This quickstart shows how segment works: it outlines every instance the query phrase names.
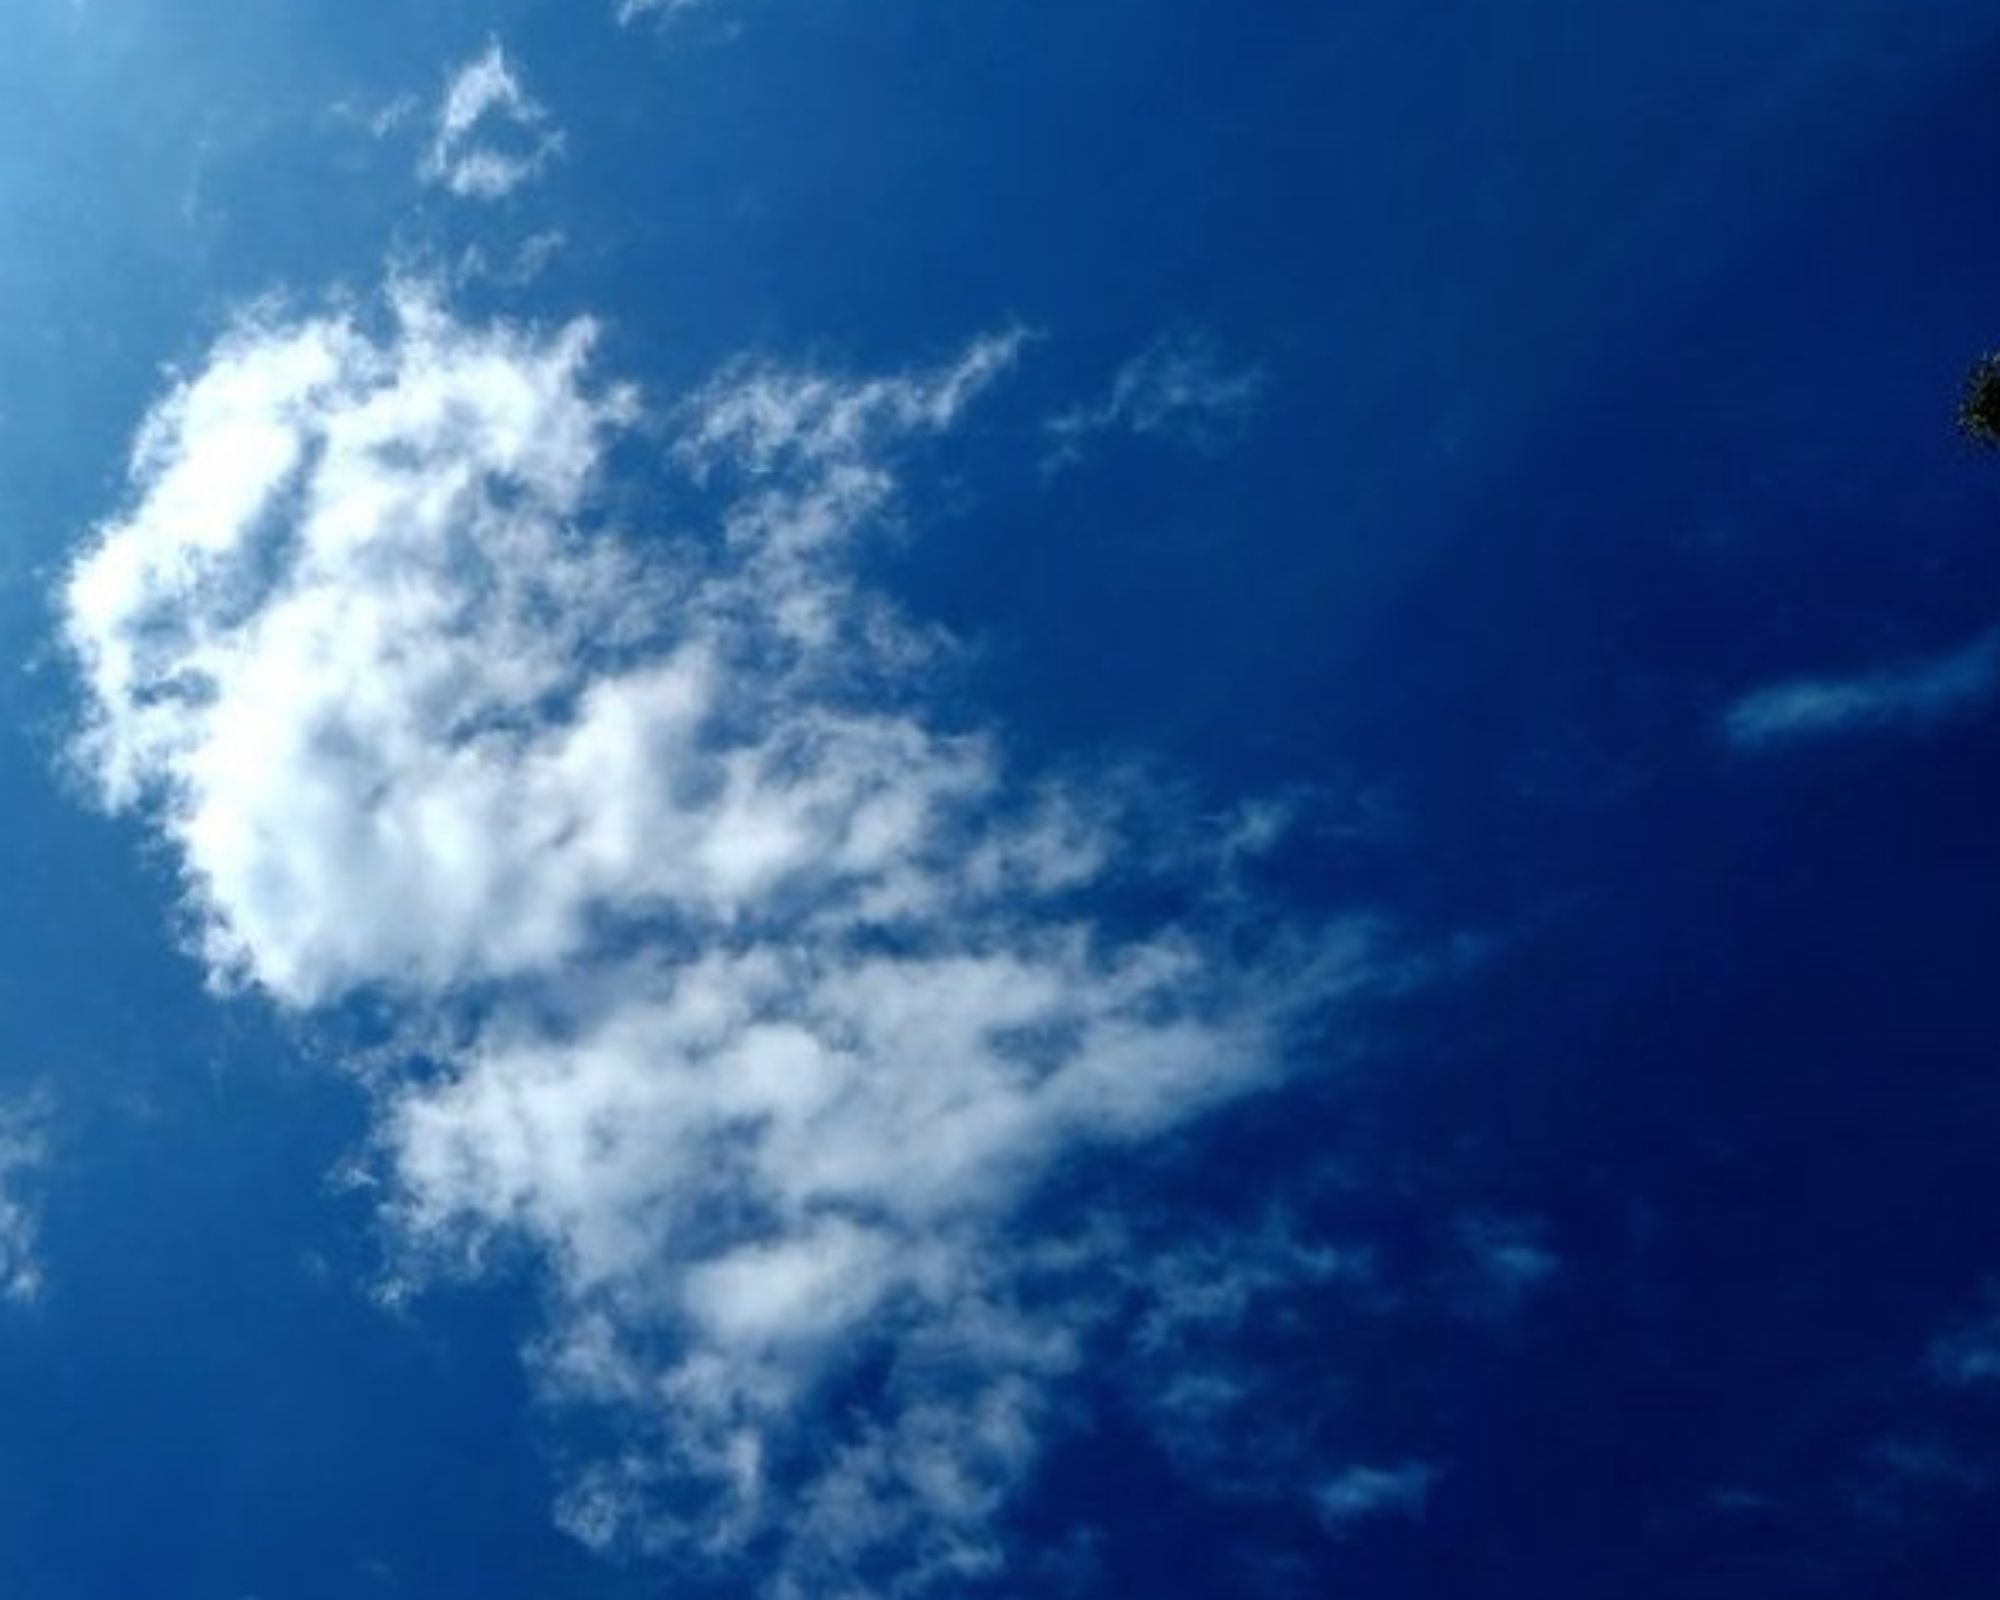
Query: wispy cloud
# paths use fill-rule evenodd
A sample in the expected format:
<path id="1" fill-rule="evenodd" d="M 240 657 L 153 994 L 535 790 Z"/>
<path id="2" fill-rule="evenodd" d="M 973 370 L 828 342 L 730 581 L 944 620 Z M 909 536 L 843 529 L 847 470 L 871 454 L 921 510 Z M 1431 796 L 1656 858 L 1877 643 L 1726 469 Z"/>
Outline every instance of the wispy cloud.
<path id="1" fill-rule="evenodd" d="M 1905 1432 L 1882 1438 L 1869 1449 L 1846 1488 L 1850 1509 L 1872 1520 L 1898 1525 L 1932 1515 L 1939 1505 L 1985 1497 L 1992 1492 L 1996 1477 L 1993 1464 L 1936 1432 Z"/>
<path id="2" fill-rule="evenodd" d="M 218 985 L 249 985 L 302 1010 L 366 993 L 395 1001 L 426 1070 L 377 1075 L 377 1158 L 409 1273 L 476 1269 L 494 1244 L 526 1241 L 547 1260 L 552 1305 L 533 1363 L 547 1394 L 601 1409 L 621 1441 L 570 1482 L 561 1515 L 582 1538 L 728 1560 L 755 1551 L 774 1595 L 916 1591 L 995 1570 L 994 1513 L 1037 1457 L 1059 1385 L 1080 1364 L 1107 1258 L 1036 1237 L 1021 1209 L 1051 1168 L 1150 1138 L 1280 1078 L 1301 1035 L 1371 975 L 1367 929 L 1291 930 L 1239 895 L 1202 895 L 1210 858 L 1157 865 L 1193 890 L 1178 921 L 1115 929 L 1096 897 L 1137 868 L 1116 808 L 1095 789 L 1017 775 L 994 733 L 941 725 L 924 702 L 925 665 L 942 645 L 857 580 L 859 544 L 900 503 L 903 462 L 958 420 L 1016 359 L 1021 336 L 1000 332 L 933 366 L 871 378 L 744 361 L 670 411 L 677 467 L 724 508 L 713 531 L 644 546 L 589 532 L 609 451 L 641 415 L 636 393 L 591 376 L 594 327 L 469 326 L 424 288 L 402 287 L 386 335 L 354 315 L 249 319 L 153 410 L 134 453 L 132 502 L 77 559 L 62 591 L 67 635 L 90 696 L 77 756 L 111 806 L 145 810 L 181 861 L 198 949 Z M 872 1403 L 832 1398 L 866 1370 Z"/>
<path id="3" fill-rule="evenodd" d="M 649 17 L 667 21 L 697 12 L 715 9 L 719 0 L 618 0 L 615 13 L 618 23 L 625 25 Z"/>
<path id="4" fill-rule="evenodd" d="M 421 115 L 422 106 L 416 95 L 406 92 L 387 99 L 369 99 L 349 98 L 336 101 L 329 109 L 329 115 L 340 123 L 359 127 L 378 140 L 389 138 Z"/>
<path id="5" fill-rule="evenodd" d="M 1317 1402 L 1302 1403 L 1293 1364 L 1272 1359 L 1285 1331 L 1323 1327 L 1329 1315 L 1349 1323 L 1385 1309 L 1393 1300 L 1380 1283 L 1371 1251 L 1303 1241 L 1281 1212 L 1255 1227 L 1198 1235 L 1154 1252 L 1124 1247 L 1134 1320 L 1129 1350 L 1118 1364 L 1129 1386 L 1129 1403 L 1185 1479 L 1211 1494 L 1265 1501 L 1296 1501 L 1323 1474 L 1328 1414 Z M 1316 1368 L 1323 1359 L 1324 1340 L 1313 1338 L 1310 1360 Z"/>
<path id="6" fill-rule="evenodd" d="M 1408 1462 L 1389 1467 L 1353 1466 L 1317 1486 L 1313 1500 L 1323 1525 L 1336 1536 L 1346 1536 L 1365 1523 L 1387 1517 L 1416 1518 L 1424 1513 L 1437 1477 L 1436 1468 L 1420 1462 Z"/>
<path id="7" fill-rule="evenodd" d="M 548 110 L 528 93 L 496 38 L 480 55 L 452 72 L 436 116 L 432 141 L 420 169 L 423 178 L 467 199 L 498 200 L 539 175 L 562 150 L 562 134 L 553 127 Z"/>
<path id="8" fill-rule="evenodd" d="M 1504 1321 L 1516 1315 L 1534 1298 L 1552 1287 L 1563 1272 L 1561 1258 L 1547 1241 L 1547 1228 L 1536 1219 L 1475 1214 L 1461 1218 L 1455 1230 L 1453 1261 L 1447 1275 L 1446 1293 L 1459 1314 L 1480 1321 Z"/>
<path id="9" fill-rule="evenodd" d="M 1045 470 L 1054 472 L 1077 462 L 1091 438 L 1108 433 L 1169 437 L 1205 450 L 1217 449 L 1241 434 L 1262 398 L 1269 380 L 1261 367 L 1227 365 L 1206 335 L 1177 333 L 1159 339 L 1120 368 L 1103 397 L 1060 413 L 1044 423 L 1051 444 L 1044 461 Z"/>
<path id="10" fill-rule="evenodd" d="M 2000 629 L 1993 629 L 1948 652 L 1849 677 L 1807 678 L 1788 681 L 1747 694 L 1729 709 L 1724 720 L 1725 735 L 1739 748 L 1754 749 L 1854 733 L 1924 728 L 1976 713 L 2000 694 Z"/>
<path id="11" fill-rule="evenodd" d="M 32 1099 L 0 1106 L 0 1297 L 18 1303 L 35 1300 L 42 1290 L 43 1274 L 39 1251 L 39 1214 L 28 1189 L 47 1158 L 40 1102 Z"/>
<path id="12" fill-rule="evenodd" d="M 454 266 L 452 281 L 460 287 L 483 281 L 503 288 L 518 289 L 535 282 L 562 253 L 568 243 L 561 230 L 545 230 L 529 236 L 510 249 L 496 254 L 477 244 L 468 245 L 460 254 Z"/>
<path id="13" fill-rule="evenodd" d="M 1952 1388 L 2000 1386 L 2000 1288 L 1989 1292 L 1985 1310 L 1950 1331 L 1930 1346 L 1926 1366 L 1936 1381 Z"/>

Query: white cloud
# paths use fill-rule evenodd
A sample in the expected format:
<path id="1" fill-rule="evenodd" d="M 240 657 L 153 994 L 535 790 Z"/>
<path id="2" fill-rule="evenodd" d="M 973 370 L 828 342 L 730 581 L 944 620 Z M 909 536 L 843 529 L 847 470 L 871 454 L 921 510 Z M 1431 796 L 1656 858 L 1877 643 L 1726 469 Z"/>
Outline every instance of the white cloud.
<path id="1" fill-rule="evenodd" d="M 1798 679 L 1758 690 L 1739 699 L 1725 715 L 1724 730 L 1731 743 L 1749 749 L 1852 733 L 1927 727 L 1976 713 L 2000 694 L 2000 630 L 1995 628 L 1951 652 L 1845 678 Z"/>
<path id="2" fill-rule="evenodd" d="M 35 1102 L 19 1102 L 0 1107 L 0 1298 L 19 1303 L 34 1301 L 42 1291 L 43 1275 L 39 1252 L 39 1215 L 26 1189 L 47 1158 L 39 1107 Z"/>
<path id="3" fill-rule="evenodd" d="M 546 1261 L 552 1309 L 534 1364 L 547 1392 L 614 1417 L 625 1444 L 577 1470 L 561 1514 L 584 1539 L 724 1557 L 757 1550 L 774 1594 L 904 1593 L 992 1569 L 1000 1554 L 990 1523 L 1050 1426 L 1052 1388 L 1081 1361 L 1103 1257 L 1042 1249 L 1018 1218 L 1047 1171 L 1160 1133 L 1278 1077 L 1298 1029 L 1366 976 L 1363 930 L 1284 936 L 1235 895 L 1168 925 L 1113 930 L 1091 895 L 1139 866 L 1109 804 L 1088 790 L 1014 777 L 989 733 L 939 725 L 921 699 L 931 640 L 855 581 L 855 542 L 895 508 L 903 453 L 948 429 L 1016 357 L 1019 334 L 994 335 L 934 368 L 870 380 L 739 363 L 678 408 L 680 468 L 727 507 L 716 532 L 643 542 L 595 530 L 607 450 L 639 414 L 634 393 L 590 377 L 593 327 L 466 326 L 424 289 L 401 287 L 386 330 L 351 312 L 293 321 L 253 316 L 153 410 L 133 455 L 133 501 L 76 560 L 63 591 L 66 630 L 92 705 L 77 754 L 111 806 L 144 808 L 180 859 L 197 946 L 213 977 L 310 1009 L 363 993 L 397 999 L 429 1067 L 379 1076 L 377 1152 L 411 1273 L 477 1267 L 492 1246 L 525 1241 Z M 834 1385 L 867 1370 L 874 1400 L 828 1408 Z"/>
<path id="4" fill-rule="evenodd" d="M 419 172 L 423 178 L 467 199 L 500 200 L 540 174 L 562 149 L 562 134 L 552 127 L 548 110 L 528 93 L 496 38 L 479 56 L 452 72 L 437 114 L 432 141 Z"/>
<path id="5" fill-rule="evenodd" d="M 1317 1486 L 1313 1498 L 1323 1525 L 1336 1537 L 1345 1536 L 1362 1523 L 1386 1517 L 1417 1518 L 1424 1513 L 1437 1476 L 1435 1468 L 1421 1463 L 1405 1463 L 1392 1467 L 1354 1466 Z"/>
<path id="6" fill-rule="evenodd" d="M 1045 471 L 1055 471 L 1076 463 L 1090 438 L 1110 431 L 1177 439 L 1213 451 L 1237 436 L 1247 424 L 1268 387 L 1263 368 L 1226 366 L 1206 336 L 1182 333 L 1162 337 L 1124 365 L 1100 400 L 1064 411 L 1044 423 L 1052 444 L 1044 462 Z"/>

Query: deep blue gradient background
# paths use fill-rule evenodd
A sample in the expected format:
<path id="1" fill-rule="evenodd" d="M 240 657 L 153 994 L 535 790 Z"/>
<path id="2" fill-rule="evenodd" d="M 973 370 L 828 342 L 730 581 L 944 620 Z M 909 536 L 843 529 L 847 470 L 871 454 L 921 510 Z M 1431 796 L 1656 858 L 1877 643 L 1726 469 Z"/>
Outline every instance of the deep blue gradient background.
<path id="1" fill-rule="evenodd" d="M 390 251 L 416 265 L 559 227 L 567 248 L 507 312 L 607 319 L 607 363 L 665 398 L 745 347 L 894 366 L 1018 319 L 1047 337 L 914 494 L 915 537 L 877 557 L 893 593 L 980 647 L 945 695 L 1006 727 L 1029 764 L 1135 756 L 1182 774 L 1209 805 L 1290 789 L 1317 797 L 1271 886 L 1308 907 L 1370 906 L 1469 952 L 1462 971 L 1395 1006 L 1325 1074 L 1211 1123 L 1129 1181 L 1167 1219 L 1249 1217 L 1278 1197 L 1315 1231 L 1373 1249 L 1393 1304 L 1324 1292 L 1244 1335 L 1277 1415 L 1330 1460 L 1437 1461 L 1428 1511 L 1330 1536 L 1302 1508 L 1189 1481 L 1137 1420 L 1133 1373 L 1102 1369 L 1019 1516 L 1019 1591 L 1162 1596 L 1985 1598 L 2000 1572 L 2000 1402 L 1928 1382 L 1923 1354 L 2000 1276 L 2000 735 L 1993 721 L 1742 756 L 1716 730 L 1731 698 L 1774 677 L 1867 668 L 1951 647 L 2000 618 L 2000 466 L 1955 438 L 1951 412 L 1968 359 L 2000 339 L 2000 16 L 1969 0 L 1698 0 L 1647 9 L 1569 0 L 1213 0 L 735 0 L 656 36 L 571 0 L 270 5 L 266 0 L 22 0 L 0 15 L 0 634 L 18 668 L 0 685 L 0 1080 L 51 1094 L 43 1301 L 0 1317 L 0 1590 L 13 1600 L 692 1595 L 692 1579 L 597 1564 L 550 1529 L 545 1506 L 566 1423 L 531 1406 L 515 1353 L 534 1321 L 532 1280 L 440 1291 L 392 1314 L 365 1294 L 381 1263 L 367 1202 L 328 1178 L 364 1133 L 364 1107 L 315 1043 L 246 1000 L 216 1001 L 175 948 L 172 871 L 134 826 L 90 816 L 59 775 L 68 690 L 49 649 L 48 585 L 74 540 L 117 502 L 125 442 L 162 380 L 252 295 L 370 288 Z M 413 148 L 336 111 L 435 90 L 496 32 L 570 140 L 553 181 L 472 219 L 416 188 Z M 1248 437 L 1219 453 L 1109 436 L 1060 476 L 1040 472 L 1042 417 L 1100 391 L 1127 356 L 1168 330 L 1194 328 L 1271 380 Z M 1534 1218 L 1561 1269 L 1515 1311 L 1455 1288 L 1456 1232 L 1468 1215 Z M 1954 1465 L 1927 1477 L 1892 1464 L 1899 1442 Z M 634 500 L 627 520 L 669 528 L 684 508 Z"/>

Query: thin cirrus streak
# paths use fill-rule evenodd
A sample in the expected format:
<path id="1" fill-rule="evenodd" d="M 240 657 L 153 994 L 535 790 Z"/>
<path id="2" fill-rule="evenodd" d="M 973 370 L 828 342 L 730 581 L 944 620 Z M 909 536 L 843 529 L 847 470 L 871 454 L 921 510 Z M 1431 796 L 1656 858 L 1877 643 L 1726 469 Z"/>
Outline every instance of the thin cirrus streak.
<path id="1" fill-rule="evenodd" d="M 592 377 L 594 326 L 469 325 L 429 287 L 401 284 L 382 329 L 353 314 L 248 318 L 151 412 L 133 454 L 131 503 L 78 556 L 61 593 L 67 638 L 88 694 L 75 754 L 109 806 L 143 811 L 179 860 L 200 954 L 213 978 L 315 1013 L 362 994 L 391 999 L 430 1065 L 373 1080 L 384 1213 L 410 1272 L 474 1270 L 496 1243 L 525 1240 L 548 1265 L 549 1319 L 531 1354 L 544 1393 L 610 1418 L 619 1443 L 574 1467 L 558 1514 L 590 1542 L 756 1564 L 771 1594 L 909 1593 L 999 1569 L 998 1518 L 1051 1428 L 1050 1396 L 1084 1358 L 1106 1277 L 1103 1249 L 1022 1220 L 1046 1172 L 1149 1139 L 1277 1079 L 1342 1001 L 1376 978 L 1375 935 L 1359 920 L 1301 932 L 1239 893 L 1200 894 L 1221 853 L 1186 852 L 1187 915 L 1148 927 L 1115 926 L 1101 899 L 1145 855 L 1094 789 L 1013 775 L 992 733 L 943 727 L 921 693 L 939 644 L 856 581 L 856 543 L 896 505 L 904 456 L 950 431 L 1020 354 L 1020 333 L 991 334 L 937 367 L 866 380 L 740 361 L 669 412 L 689 502 L 723 506 L 709 535 L 641 540 L 599 530 L 608 452 L 643 415 L 636 392 Z M 876 1375 L 865 1404 L 827 1398 L 866 1364 Z"/>
<path id="2" fill-rule="evenodd" d="M 1199 333 L 1179 332 L 1160 337 L 1125 363 L 1114 376 L 1107 391 L 1096 401 L 1073 406 L 1048 419 L 1043 428 L 1051 444 L 1042 464 L 1047 476 L 1079 463 L 1091 442 L 1109 433 L 1172 438 L 1203 451 L 1214 451 L 1239 437 L 1269 389 L 1269 375 L 1262 367 L 1225 365 L 1210 338 Z"/>
<path id="3" fill-rule="evenodd" d="M 1723 723 L 1728 739 L 1739 748 L 1753 749 L 1862 732 L 1931 727 L 1974 714 L 2000 694 L 2000 629 L 1992 629 L 1943 654 L 1844 677 L 1799 678 L 1756 690 L 1733 703 Z"/>
<path id="4" fill-rule="evenodd" d="M 709 6 L 713 0 L 619 0 L 615 13 L 618 23 L 627 24 L 646 16 L 668 18 Z"/>

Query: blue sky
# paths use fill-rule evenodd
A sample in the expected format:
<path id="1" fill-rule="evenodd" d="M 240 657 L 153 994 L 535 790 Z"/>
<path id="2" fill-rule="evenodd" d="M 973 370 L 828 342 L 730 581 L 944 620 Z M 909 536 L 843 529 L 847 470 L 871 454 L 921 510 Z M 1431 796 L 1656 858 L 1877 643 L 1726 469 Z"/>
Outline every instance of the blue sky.
<path id="1" fill-rule="evenodd" d="M 1238 6 L 1197 0 L 596 0 L 254 5 L 213 0 L 21 0 L 0 15 L 0 683 L 0 882 L 0 1589 L 20 1600 L 976 1596 L 1985 1596 L 2000 1465 L 1999 987 L 1999 466 L 1953 433 L 1959 383 L 2000 324 L 1989 118 L 2000 23 L 1975 4 L 1702 0 L 1639 16 L 1575 0 Z"/>

